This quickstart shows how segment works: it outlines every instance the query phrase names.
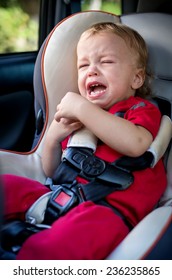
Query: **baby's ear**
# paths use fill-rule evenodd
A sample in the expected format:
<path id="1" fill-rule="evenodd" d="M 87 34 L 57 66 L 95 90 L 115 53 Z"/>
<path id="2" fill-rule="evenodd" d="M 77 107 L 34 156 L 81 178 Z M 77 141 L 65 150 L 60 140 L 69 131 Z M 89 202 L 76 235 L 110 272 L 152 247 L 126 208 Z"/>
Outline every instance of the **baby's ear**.
<path id="1" fill-rule="evenodd" d="M 132 85 L 132 89 L 136 89 L 135 90 L 141 87 L 143 84 L 145 80 L 145 73 L 143 69 L 141 68 L 140 68 L 136 70 L 133 80 Z"/>

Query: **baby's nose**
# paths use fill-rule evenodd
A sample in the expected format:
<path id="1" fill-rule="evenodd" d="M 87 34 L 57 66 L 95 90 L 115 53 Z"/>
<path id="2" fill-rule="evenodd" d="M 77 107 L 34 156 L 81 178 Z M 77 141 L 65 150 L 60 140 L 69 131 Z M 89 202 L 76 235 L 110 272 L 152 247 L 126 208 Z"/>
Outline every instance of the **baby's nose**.
<path id="1" fill-rule="evenodd" d="M 89 76 L 93 76 L 96 75 L 97 77 L 98 73 L 98 70 L 96 66 L 90 66 L 88 69 L 87 75 Z"/>

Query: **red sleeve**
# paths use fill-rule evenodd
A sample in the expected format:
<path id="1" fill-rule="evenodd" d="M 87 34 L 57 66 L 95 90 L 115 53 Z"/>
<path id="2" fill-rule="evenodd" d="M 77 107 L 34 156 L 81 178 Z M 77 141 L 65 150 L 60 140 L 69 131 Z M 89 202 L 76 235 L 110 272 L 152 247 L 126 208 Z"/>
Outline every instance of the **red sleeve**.
<path id="1" fill-rule="evenodd" d="M 143 103 L 139 103 L 130 108 L 125 114 L 124 118 L 132 122 L 137 125 L 141 126 L 148 130 L 153 136 L 154 139 L 159 129 L 161 118 L 161 114 L 158 108 L 153 104 L 148 101 L 144 101 Z"/>

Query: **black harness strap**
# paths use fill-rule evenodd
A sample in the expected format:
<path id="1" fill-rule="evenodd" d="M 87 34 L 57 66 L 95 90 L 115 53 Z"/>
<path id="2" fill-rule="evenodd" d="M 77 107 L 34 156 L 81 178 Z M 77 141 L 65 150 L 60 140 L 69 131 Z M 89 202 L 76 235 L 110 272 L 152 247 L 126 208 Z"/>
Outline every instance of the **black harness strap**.
<path id="1" fill-rule="evenodd" d="M 143 170 L 150 167 L 153 161 L 154 157 L 152 153 L 148 151 L 146 151 L 143 155 L 136 157 L 123 156 L 117 160 L 115 161 L 115 165 L 120 167 L 121 168 L 125 170 L 127 170 L 131 172 Z"/>
<path id="2" fill-rule="evenodd" d="M 62 162 L 56 172 L 54 179 L 54 183 L 58 185 L 52 185 L 53 193 L 49 201 L 46 209 L 44 223 L 50 224 L 68 211 L 73 207 L 84 201 L 88 201 L 89 200 L 101 205 L 110 207 L 116 214 L 122 218 L 131 230 L 131 227 L 124 216 L 115 208 L 106 201 L 106 196 L 117 190 L 125 190 L 133 183 L 134 179 L 132 171 L 144 169 L 150 166 L 153 157 L 151 153 L 147 152 L 142 156 L 137 158 L 132 158 L 125 156 L 111 163 L 104 161 L 93 155 L 93 153 L 90 149 L 82 148 L 67 148 Z M 76 181 L 77 176 L 84 178 L 89 182 L 85 184 L 81 184 Z M 65 200 L 65 203 L 62 202 L 61 197 Z"/>
<path id="3" fill-rule="evenodd" d="M 69 182 L 67 183 L 73 182 L 76 178 L 77 175 L 91 182 L 95 181 L 100 183 L 105 183 L 112 187 L 114 185 L 116 190 L 122 190 L 127 188 L 134 182 L 134 178 L 131 172 L 123 167 L 121 168 L 119 164 L 117 166 L 115 162 L 111 164 L 94 156 L 90 149 L 82 148 L 68 148 L 65 152 L 62 162 L 56 172 L 55 177 L 53 177 L 54 182 L 59 184 L 65 182 Z"/>

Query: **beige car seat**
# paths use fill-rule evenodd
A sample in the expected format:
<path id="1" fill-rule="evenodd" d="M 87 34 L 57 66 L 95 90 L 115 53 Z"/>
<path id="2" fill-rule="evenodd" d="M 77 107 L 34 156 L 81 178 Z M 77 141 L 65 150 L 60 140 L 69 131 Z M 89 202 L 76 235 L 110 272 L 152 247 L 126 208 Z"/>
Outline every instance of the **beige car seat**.
<path id="1" fill-rule="evenodd" d="M 159 25 L 162 28 L 160 32 L 158 26 L 154 26 L 152 17 L 147 14 L 142 14 L 135 21 L 135 15 L 131 15 L 131 20 L 126 16 L 119 17 L 113 14 L 96 11 L 90 11 L 75 14 L 57 24 L 47 38 L 39 52 L 35 67 L 34 81 L 35 97 L 35 112 L 37 120 L 37 131 L 35 137 L 35 142 L 31 151 L 26 153 L 20 153 L 2 150 L 0 152 L 1 170 L 1 174 L 9 173 L 27 177 L 37 180 L 45 185 L 47 179 L 43 171 L 41 163 L 42 149 L 47 130 L 53 118 L 57 105 L 66 92 L 71 91 L 78 92 L 77 83 L 76 58 L 75 52 L 78 39 L 83 31 L 93 24 L 99 22 L 122 22 L 136 29 L 140 26 L 143 28 L 139 30 L 149 46 L 149 38 L 154 42 L 151 46 L 152 54 L 150 51 L 150 63 L 152 67 L 164 71 L 172 77 L 170 66 L 172 51 L 169 49 L 172 44 L 172 40 L 169 33 L 172 20 L 172 16 L 157 14 L 157 23 L 159 17 Z M 144 257 L 152 246 L 155 244 L 165 230 L 170 227 L 172 212 L 172 208 L 171 204 L 172 198 L 172 173 L 170 177 L 170 169 L 172 158 L 171 152 L 167 160 L 167 171 L 168 183 L 167 190 L 162 199 L 161 205 L 132 230 L 126 239 L 121 243 L 117 249 L 108 256 L 108 259 L 139 259 Z M 155 161 L 162 157 L 166 150 L 172 134 L 172 130 L 171 121 L 169 117 L 171 113 L 171 102 L 172 94 L 170 94 L 170 89 L 171 83 L 168 79 L 160 81 L 157 75 L 154 87 L 157 92 L 155 92 L 158 97 L 163 97 L 158 102 L 164 114 L 169 115 L 163 118 L 163 131 L 159 137 L 161 140 L 159 145 L 159 139 L 152 148 L 153 152 L 155 147 Z M 144 234 L 143 238 L 148 246 L 143 245 L 141 249 L 137 244 L 137 238 L 139 244 L 142 243 L 141 237 L 142 228 L 144 228 Z M 159 53 L 164 57 L 164 62 L 162 66 L 157 57 Z M 162 36 L 154 36 L 157 27 L 157 33 L 161 32 Z M 169 63 L 168 67 L 165 68 L 165 63 Z M 145 238 L 145 231 L 149 236 Z M 129 243 L 132 249 L 128 250 Z M 140 19 L 145 19 L 144 24 Z M 160 86 L 162 89 L 165 83 L 164 89 L 160 90 Z M 131 23 L 133 18 L 133 25 Z"/>

